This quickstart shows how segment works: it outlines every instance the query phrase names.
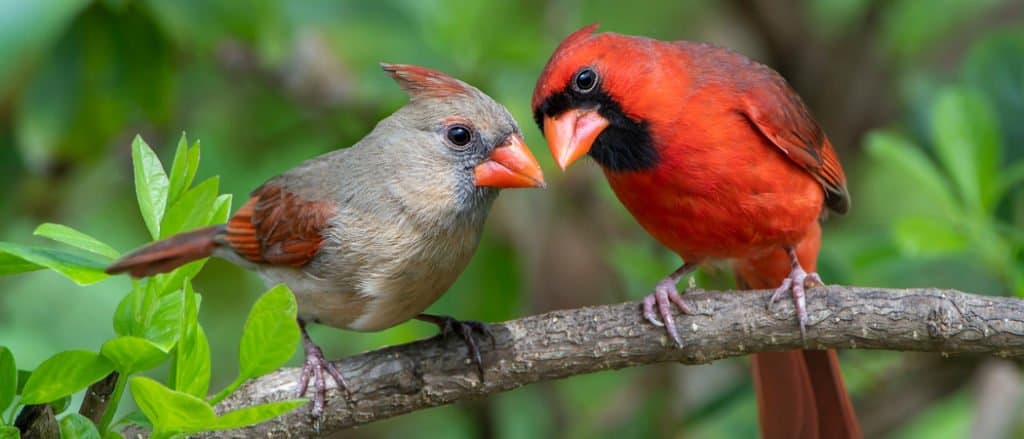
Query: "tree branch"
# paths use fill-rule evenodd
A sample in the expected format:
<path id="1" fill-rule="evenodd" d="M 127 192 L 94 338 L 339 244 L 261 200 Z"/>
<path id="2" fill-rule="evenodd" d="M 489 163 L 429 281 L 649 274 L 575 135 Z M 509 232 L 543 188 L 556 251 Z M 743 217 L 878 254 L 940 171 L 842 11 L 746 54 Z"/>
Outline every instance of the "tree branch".
<path id="1" fill-rule="evenodd" d="M 974 295 L 950 290 L 928 289 L 900 290 L 835 286 L 812 289 L 808 295 L 808 324 L 806 345 L 801 340 L 792 304 L 787 301 L 765 310 L 769 291 L 691 292 L 683 296 L 698 314 L 677 319 L 685 346 L 681 350 L 673 346 L 662 329 L 642 321 L 637 302 L 558 311 L 492 325 L 497 346 L 482 345 L 487 376 L 481 381 L 460 340 L 434 338 L 378 350 L 335 361 L 355 392 L 351 406 L 336 392 L 332 390 L 321 432 L 325 434 L 422 409 L 487 396 L 533 383 L 600 371 L 663 362 L 696 364 L 758 352 L 798 349 L 879 349 L 936 352 L 944 355 L 977 353 L 1016 358 L 1024 356 L 1024 301 L 1013 298 Z M 295 397 L 298 369 L 283 369 L 249 382 L 217 407 L 221 411 Z M 277 419 L 243 430 L 216 433 L 209 437 L 303 437 L 312 433 L 306 409 L 299 409 Z"/>

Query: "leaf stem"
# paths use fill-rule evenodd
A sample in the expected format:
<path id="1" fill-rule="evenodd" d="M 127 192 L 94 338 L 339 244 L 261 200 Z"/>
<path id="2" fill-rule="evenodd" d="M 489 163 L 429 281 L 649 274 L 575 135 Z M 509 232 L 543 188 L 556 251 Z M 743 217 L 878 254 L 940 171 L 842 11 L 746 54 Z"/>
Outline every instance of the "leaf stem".
<path id="1" fill-rule="evenodd" d="M 108 432 L 108 429 L 115 414 L 118 409 L 121 398 L 123 395 L 127 381 L 128 375 L 119 373 L 116 382 L 114 390 L 111 396 L 111 399 L 103 414 L 99 427 L 100 434 L 105 437 Z"/>
<path id="2" fill-rule="evenodd" d="M 247 379 L 243 376 L 239 376 L 229 385 L 224 389 L 212 397 L 209 401 L 211 406 L 215 406 L 229 395 L 239 388 Z"/>

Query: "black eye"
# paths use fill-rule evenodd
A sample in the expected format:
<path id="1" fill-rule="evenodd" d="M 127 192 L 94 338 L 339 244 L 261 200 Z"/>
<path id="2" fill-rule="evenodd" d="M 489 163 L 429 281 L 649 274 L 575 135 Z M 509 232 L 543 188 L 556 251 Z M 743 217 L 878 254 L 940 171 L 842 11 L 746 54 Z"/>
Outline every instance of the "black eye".
<path id="1" fill-rule="evenodd" d="M 593 70 L 589 68 L 585 68 L 576 75 L 574 82 L 575 87 L 580 91 L 585 92 L 591 91 L 595 86 L 597 82 L 597 73 Z"/>
<path id="2" fill-rule="evenodd" d="M 456 146 L 466 146 L 472 139 L 472 133 L 468 127 L 461 125 L 455 125 L 448 128 L 446 136 L 451 143 Z"/>

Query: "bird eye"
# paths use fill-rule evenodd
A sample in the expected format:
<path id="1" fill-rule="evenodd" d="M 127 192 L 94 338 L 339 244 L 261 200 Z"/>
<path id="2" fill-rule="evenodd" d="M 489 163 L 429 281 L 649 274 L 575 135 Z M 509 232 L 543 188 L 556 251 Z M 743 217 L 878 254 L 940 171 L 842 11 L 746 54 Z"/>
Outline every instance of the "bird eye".
<path id="1" fill-rule="evenodd" d="M 448 128 L 446 135 L 448 141 L 454 145 L 459 147 L 467 145 L 472 139 L 472 134 L 469 128 L 463 125 L 455 125 Z"/>
<path id="2" fill-rule="evenodd" d="M 597 82 L 597 73 L 590 68 L 585 68 L 576 75 L 574 82 L 576 89 L 582 92 L 589 92 L 594 88 Z"/>

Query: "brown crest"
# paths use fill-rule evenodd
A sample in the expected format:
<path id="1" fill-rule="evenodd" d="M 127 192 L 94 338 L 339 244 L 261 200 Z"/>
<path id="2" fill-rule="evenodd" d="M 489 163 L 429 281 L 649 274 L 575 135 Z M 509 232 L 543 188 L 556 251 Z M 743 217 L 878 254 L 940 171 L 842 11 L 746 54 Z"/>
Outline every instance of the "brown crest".
<path id="1" fill-rule="evenodd" d="M 415 65 L 381 63 L 382 69 L 390 75 L 402 89 L 406 91 L 413 100 L 422 97 L 444 97 L 456 94 L 462 94 L 473 90 L 471 86 L 459 80 L 438 71 Z"/>

